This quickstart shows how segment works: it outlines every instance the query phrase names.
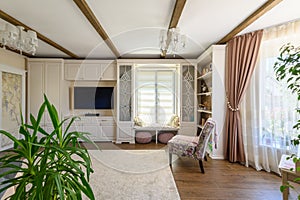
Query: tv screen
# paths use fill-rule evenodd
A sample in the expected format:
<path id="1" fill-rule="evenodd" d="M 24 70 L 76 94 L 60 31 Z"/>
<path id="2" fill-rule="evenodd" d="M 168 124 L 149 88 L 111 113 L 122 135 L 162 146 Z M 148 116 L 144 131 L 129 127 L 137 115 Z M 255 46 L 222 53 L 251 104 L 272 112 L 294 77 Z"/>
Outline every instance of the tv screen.
<path id="1" fill-rule="evenodd" d="M 74 87 L 74 109 L 112 109 L 113 107 L 113 93 L 114 87 Z"/>

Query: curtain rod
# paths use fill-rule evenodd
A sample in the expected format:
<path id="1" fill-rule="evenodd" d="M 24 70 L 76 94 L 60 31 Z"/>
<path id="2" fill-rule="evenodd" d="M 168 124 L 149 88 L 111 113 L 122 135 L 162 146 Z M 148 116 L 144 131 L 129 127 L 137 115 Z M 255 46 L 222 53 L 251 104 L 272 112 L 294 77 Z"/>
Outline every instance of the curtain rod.
<path id="1" fill-rule="evenodd" d="M 259 29 L 253 30 L 248 32 L 242 33 L 241 32 L 237 35 L 241 35 L 253 32 L 260 30 L 264 30 L 269 29 L 280 26 L 290 23 L 293 23 L 297 21 L 300 21 L 300 18 L 296 18 L 298 19 L 295 19 L 288 21 L 273 25 L 269 26 Z"/>

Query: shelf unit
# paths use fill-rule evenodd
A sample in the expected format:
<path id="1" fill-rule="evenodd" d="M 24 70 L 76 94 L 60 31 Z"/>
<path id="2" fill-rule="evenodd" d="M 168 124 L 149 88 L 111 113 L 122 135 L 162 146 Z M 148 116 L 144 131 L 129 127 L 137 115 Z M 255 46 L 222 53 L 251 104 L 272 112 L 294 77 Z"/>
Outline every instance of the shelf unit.
<path id="1" fill-rule="evenodd" d="M 198 63 L 197 70 L 197 92 L 198 110 L 197 108 L 198 116 L 198 124 L 202 127 L 207 119 L 211 117 L 212 117 L 212 101 L 211 103 L 212 95 L 212 74 L 213 76 L 212 68 L 212 64 L 209 60 L 207 61 Z"/>
<path id="2" fill-rule="evenodd" d="M 210 142 L 210 148 L 209 155 L 214 159 L 224 159 L 223 146 L 223 128 L 225 116 L 225 86 L 224 82 L 225 70 L 225 45 L 213 45 L 205 51 L 197 60 L 197 90 L 196 94 L 197 102 L 197 123 L 198 133 L 199 133 L 207 119 L 211 117 L 212 119 L 216 121 L 217 127 L 216 131 L 218 135 L 218 148 L 215 148 L 214 139 L 212 134 L 212 138 Z"/>

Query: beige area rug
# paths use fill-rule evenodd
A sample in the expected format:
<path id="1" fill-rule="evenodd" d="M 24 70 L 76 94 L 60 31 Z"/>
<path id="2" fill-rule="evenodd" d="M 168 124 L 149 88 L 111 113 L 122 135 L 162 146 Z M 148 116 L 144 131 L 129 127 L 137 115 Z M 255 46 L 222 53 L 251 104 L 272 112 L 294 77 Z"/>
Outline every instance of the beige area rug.
<path id="1" fill-rule="evenodd" d="M 97 200 L 181 200 L 171 171 L 168 165 L 168 157 L 166 151 L 162 150 L 89 150 L 92 160 L 93 168 L 95 172 L 91 175 L 90 183 L 92 187 Z"/>

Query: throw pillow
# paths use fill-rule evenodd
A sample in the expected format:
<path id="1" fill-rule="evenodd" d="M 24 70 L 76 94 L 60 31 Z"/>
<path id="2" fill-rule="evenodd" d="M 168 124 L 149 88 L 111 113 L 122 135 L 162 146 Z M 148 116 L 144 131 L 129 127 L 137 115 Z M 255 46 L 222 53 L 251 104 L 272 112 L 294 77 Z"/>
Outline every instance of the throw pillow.
<path id="1" fill-rule="evenodd" d="M 178 115 L 173 115 L 171 118 L 169 123 L 168 124 L 169 126 L 177 128 L 180 126 L 180 120 Z"/>
<path id="2" fill-rule="evenodd" d="M 134 118 L 134 126 L 144 126 L 144 123 L 138 116 Z"/>

